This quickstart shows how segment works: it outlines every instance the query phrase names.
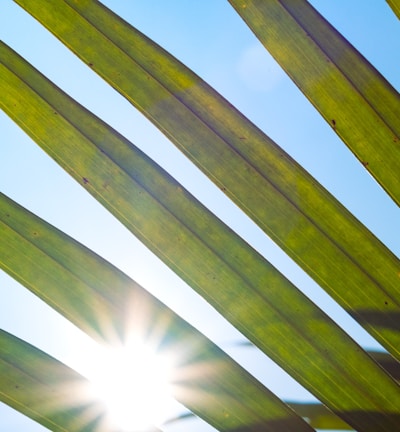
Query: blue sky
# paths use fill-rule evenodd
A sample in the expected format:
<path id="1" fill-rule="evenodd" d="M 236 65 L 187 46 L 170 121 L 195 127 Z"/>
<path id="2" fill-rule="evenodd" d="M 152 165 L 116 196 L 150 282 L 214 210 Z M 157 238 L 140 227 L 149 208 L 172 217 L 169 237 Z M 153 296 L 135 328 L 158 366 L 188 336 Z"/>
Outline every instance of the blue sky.
<path id="1" fill-rule="evenodd" d="M 399 210 L 356 160 L 314 109 L 274 62 L 225 0 L 186 1 L 182 0 L 109 0 L 104 3 L 176 56 L 212 85 L 299 162 L 320 182 L 343 203 L 396 254 L 400 257 Z M 1 138 L 0 143 L 0 190 L 35 213 L 77 239 L 116 265 L 225 349 L 280 396 L 292 400 L 309 398 L 308 394 L 296 385 L 257 350 L 233 348 L 231 343 L 241 340 L 241 336 L 143 246 L 27 137 L 5 114 L 0 113 Z M 331 314 L 358 341 L 366 347 L 378 346 L 245 216 L 168 142 L 152 125 L 28 15 L 10 0 L 0 2 L 0 37 L 58 85 L 124 135 L 154 159 L 284 273 L 311 298 Z M 364 1 L 361 8 L 358 0 L 316 0 L 311 2 L 396 88 L 400 89 L 400 27 L 397 19 L 384 1 Z M 77 354 L 86 342 L 85 337 L 69 323 L 5 274 L 0 271 L 0 327 L 30 342 L 63 361 L 75 366 Z M 44 429 L 5 406 L 0 404 L 0 432 L 26 431 L 35 432 Z M 210 427 L 200 422 L 192 425 L 186 422 L 170 430 L 210 431 Z"/>

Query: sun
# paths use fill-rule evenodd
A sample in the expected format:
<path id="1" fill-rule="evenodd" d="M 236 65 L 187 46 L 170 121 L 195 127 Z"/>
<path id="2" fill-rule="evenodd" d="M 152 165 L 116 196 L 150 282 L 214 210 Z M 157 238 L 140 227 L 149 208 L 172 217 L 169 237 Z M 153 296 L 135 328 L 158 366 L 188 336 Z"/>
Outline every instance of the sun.
<path id="1" fill-rule="evenodd" d="M 84 353 L 81 357 L 79 368 L 89 380 L 91 385 L 90 392 L 94 398 L 100 399 L 106 406 L 109 420 L 117 430 L 129 432 L 141 431 L 154 426 L 160 426 L 171 414 L 175 402 L 171 393 L 170 375 L 172 368 L 172 360 L 164 356 L 142 340 L 134 339 L 117 348 L 113 348 L 97 345 Z"/>

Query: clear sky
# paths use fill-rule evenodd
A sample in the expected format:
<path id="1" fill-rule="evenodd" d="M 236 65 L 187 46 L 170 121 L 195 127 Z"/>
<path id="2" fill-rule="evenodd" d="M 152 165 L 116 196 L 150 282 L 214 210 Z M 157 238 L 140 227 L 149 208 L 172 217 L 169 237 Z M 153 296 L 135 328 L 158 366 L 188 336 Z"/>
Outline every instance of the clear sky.
<path id="1" fill-rule="evenodd" d="M 289 153 L 343 203 L 396 254 L 400 257 L 400 212 L 276 64 L 225 0 L 106 0 L 105 4 L 172 53 L 213 86 Z M 311 400 L 309 394 L 294 383 L 262 354 L 255 349 L 233 347 L 243 338 L 142 245 L 44 153 L 0 111 L 0 191 L 80 241 L 121 269 L 217 343 L 282 398 L 293 400 Z M 119 131 L 160 164 L 222 219 L 231 226 L 309 296 L 331 315 L 363 346 L 374 347 L 378 346 L 245 216 L 168 142 L 151 124 L 27 14 L 10 0 L 0 0 L 0 37 L 64 90 Z M 384 0 L 313 0 L 312 4 L 399 90 L 400 86 L 400 24 Z M 24 339 L 70 365 L 78 367 L 86 342 L 86 336 L 0 270 L 0 327 Z M 38 432 L 45 429 L 0 403 L 0 432 Z M 167 430 L 209 431 L 214 429 L 199 421 L 185 421 Z"/>

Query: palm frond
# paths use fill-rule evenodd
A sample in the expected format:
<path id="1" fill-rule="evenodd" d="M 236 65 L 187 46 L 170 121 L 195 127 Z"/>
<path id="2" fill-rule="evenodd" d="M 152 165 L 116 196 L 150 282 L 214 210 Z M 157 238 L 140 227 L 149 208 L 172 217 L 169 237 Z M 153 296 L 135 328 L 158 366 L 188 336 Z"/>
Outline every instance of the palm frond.
<path id="1" fill-rule="evenodd" d="M 327 191 L 288 155 L 195 74 L 149 39 L 97 2 L 49 1 L 38 3 L 25 0 L 16 1 L 51 31 L 87 64 L 123 95 L 158 127 L 187 156 L 201 169 L 322 287 L 393 355 L 400 358 L 400 334 L 399 330 L 400 302 L 398 295 L 398 258 L 389 250 Z M 383 122 L 386 135 L 390 137 L 389 147 L 393 145 L 393 129 L 398 122 L 398 95 L 380 79 L 376 71 L 370 71 L 370 80 L 375 79 L 379 97 L 389 94 L 388 99 L 381 99 L 382 116 L 387 114 L 389 127 Z M 398 184 L 397 167 L 390 165 L 399 163 L 396 146 L 395 153 L 385 152 L 390 164 L 380 164 L 381 169 Z M 260 2 L 267 11 L 274 5 L 281 11 L 280 2 Z M 286 32 L 287 23 L 272 19 L 281 32 Z M 245 2 L 244 12 L 256 9 L 257 2 Z M 379 147 L 372 143 L 369 151 L 377 155 Z M 351 134 L 354 126 L 343 121 L 344 127 Z M 320 20 L 315 20 L 320 27 L 331 29 Z M 325 54 L 319 53 L 319 62 L 325 62 Z M 302 2 L 298 2 L 300 10 L 309 8 Z M 358 90 L 351 88 L 348 93 L 357 94 Z M 332 103 L 338 103 L 334 93 Z M 260 24 L 265 30 L 271 26 Z M 368 69 L 364 61 L 360 67 Z"/>
<path id="2" fill-rule="evenodd" d="M 15 0 L 151 121 L 339 304 L 345 308 L 390 354 L 365 351 L 281 273 L 178 183 L 175 179 L 119 133 L 67 95 L 9 47 L 0 41 L 0 108 L 51 157 L 192 288 L 253 343 L 323 403 L 284 403 L 211 341 L 110 263 L 0 193 L 0 267 L 80 328 L 102 343 L 121 344 L 133 328 L 150 336 L 155 327 L 160 351 L 175 352 L 177 363 L 173 378 L 173 395 L 193 413 L 223 432 L 306 430 L 334 428 L 364 432 L 383 432 L 400 430 L 400 388 L 399 384 L 400 334 L 399 259 L 293 159 L 210 86 L 168 52 L 95 0 Z M 399 167 L 400 99 L 395 89 L 306 1 L 228 0 L 234 8 L 345 143 L 398 205 L 400 201 Z M 9 334 L 0 331 L 0 399 L 53 430 L 109 431 L 102 404 L 89 399 L 73 407 L 69 400 L 75 393 L 75 384 L 86 384 L 86 380 L 53 358 Z M 72 393 L 66 394 L 65 382 L 74 382 Z M 399 14 L 396 0 L 387 0 L 395 13 Z"/>

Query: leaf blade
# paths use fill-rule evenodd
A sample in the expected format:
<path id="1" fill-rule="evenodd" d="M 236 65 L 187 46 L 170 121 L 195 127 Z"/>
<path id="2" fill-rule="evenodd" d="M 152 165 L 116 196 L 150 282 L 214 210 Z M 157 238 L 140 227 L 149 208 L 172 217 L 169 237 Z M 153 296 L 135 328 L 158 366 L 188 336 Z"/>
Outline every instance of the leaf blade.
<path id="1" fill-rule="evenodd" d="M 51 84 L 3 45 L 2 61 L 17 69 L 0 68 L 1 81 L 4 91 L 0 102 L 10 115 L 79 182 L 120 219 L 143 241 L 259 347 L 347 421 L 358 425 L 361 430 L 383 430 L 397 421 L 399 388 L 373 361 L 324 314 L 261 257 L 203 207 L 170 177 L 116 132 L 89 113 Z M 365 382 L 364 376 L 369 376 L 369 382 Z M 360 411 L 366 415 L 360 419 Z M 7 215 L 2 220 L 7 223 Z"/>
<path id="2" fill-rule="evenodd" d="M 305 418 L 310 425 L 315 428 L 321 430 L 355 430 L 347 424 L 321 404 L 315 403 L 291 402 L 287 402 L 289 406 Z M 184 412 L 179 415 L 169 419 L 164 424 L 166 425 L 179 422 L 183 420 L 190 419 L 195 416 L 189 412 Z"/>
<path id="3" fill-rule="evenodd" d="M 388 4 L 399 19 L 400 19 L 400 2 L 397 0 L 386 0 Z"/>
<path id="4" fill-rule="evenodd" d="M 279 432 L 282 427 L 311 432 L 311 428 L 282 402 L 208 339 L 128 277 L 110 264 L 69 237 L 33 215 L 0 193 L 0 231 L 3 241 L 0 245 L 0 265 L 3 269 L 76 325 L 103 344 L 118 346 L 134 334 L 140 337 L 151 334 L 157 334 L 159 339 L 153 341 L 160 352 L 176 359 L 177 364 L 172 373 L 173 395 L 192 411 L 220 430 L 227 431 L 245 427 L 273 432 Z M 46 375 L 46 369 L 41 367 L 40 372 Z M 238 388 L 240 397 L 234 398 Z"/>
<path id="5" fill-rule="evenodd" d="M 282 0 L 267 3 L 255 0 L 229 0 L 231 4 L 277 61 L 344 142 L 398 205 L 400 205 L 400 184 L 397 173 L 400 169 L 400 149 L 398 144 L 400 135 L 400 97 L 398 93 L 372 65 L 364 58 L 306 1 L 294 2 Z"/>
<path id="6" fill-rule="evenodd" d="M 86 395 L 89 385 L 86 379 L 65 365 L 25 342 L 0 329 L 0 399 L 4 402 L 51 430 L 58 432 L 65 432 L 73 430 L 83 432 L 97 431 L 101 432 L 111 430 L 105 420 L 105 410 L 102 404 Z"/>
<path id="7" fill-rule="evenodd" d="M 137 31 L 98 3 L 89 1 L 84 3 L 71 0 L 58 4 L 47 2 L 47 7 L 23 0 L 16 1 L 43 23 L 98 73 L 112 85 L 151 120 L 291 257 L 389 351 L 400 359 L 400 330 L 398 326 L 400 311 L 400 302 L 398 294 L 398 278 L 399 260 L 338 202 L 281 149 L 189 70 Z M 70 29 L 80 27 L 79 38 L 75 38 Z M 96 47 L 89 43 L 94 38 L 100 38 Z"/>

